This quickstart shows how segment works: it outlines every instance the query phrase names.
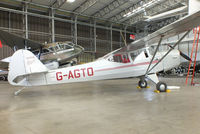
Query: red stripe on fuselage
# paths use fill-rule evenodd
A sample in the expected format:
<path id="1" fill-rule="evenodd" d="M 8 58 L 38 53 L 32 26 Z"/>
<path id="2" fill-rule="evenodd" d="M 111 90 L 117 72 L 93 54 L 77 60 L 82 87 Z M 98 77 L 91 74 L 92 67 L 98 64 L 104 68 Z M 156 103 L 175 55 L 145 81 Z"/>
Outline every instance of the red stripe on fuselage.
<path id="1" fill-rule="evenodd" d="M 150 64 L 150 62 L 142 62 L 144 63 L 139 63 L 130 65 L 120 66 L 111 68 L 107 68 L 96 70 L 95 71 L 97 72 L 102 71 L 106 71 L 111 70 L 124 68 L 138 66 Z M 158 62 L 158 60 L 157 60 L 156 60 L 151 63 L 153 64 Z"/>

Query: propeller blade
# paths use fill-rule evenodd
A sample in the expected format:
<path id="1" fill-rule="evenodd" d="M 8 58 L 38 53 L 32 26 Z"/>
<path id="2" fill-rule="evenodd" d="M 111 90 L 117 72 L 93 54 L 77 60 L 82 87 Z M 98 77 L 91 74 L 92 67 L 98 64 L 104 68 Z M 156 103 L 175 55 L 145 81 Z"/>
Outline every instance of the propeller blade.
<path id="1" fill-rule="evenodd" d="M 189 57 L 185 54 L 179 50 L 181 56 L 186 59 L 186 60 L 191 61 L 191 58 Z M 175 48 L 173 47 L 172 46 L 168 44 L 169 47 L 173 49 Z"/>

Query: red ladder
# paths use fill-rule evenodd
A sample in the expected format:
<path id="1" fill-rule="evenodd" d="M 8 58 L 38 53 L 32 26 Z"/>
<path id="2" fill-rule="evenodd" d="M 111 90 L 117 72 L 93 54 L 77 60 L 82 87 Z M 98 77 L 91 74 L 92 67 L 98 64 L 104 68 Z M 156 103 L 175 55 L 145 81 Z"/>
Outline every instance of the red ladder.
<path id="1" fill-rule="evenodd" d="M 191 65 L 193 61 L 192 62 L 193 55 L 195 44 L 196 43 L 196 48 L 194 62 L 192 76 L 191 85 L 195 85 L 194 80 L 195 70 L 196 62 L 198 47 L 199 39 L 200 29 L 200 25 L 198 28 L 194 28 L 196 29 L 192 31 L 195 31 L 194 36 L 193 44 L 190 59 L 191 57 L 191 60 L 189 64 L 187 75 L 185 84 L 187 85 L 188 81 L 188 78 L 190 74 L 190 71 Z M 198 32 L 197 42 L 196 42 L 197 30 Z"/>

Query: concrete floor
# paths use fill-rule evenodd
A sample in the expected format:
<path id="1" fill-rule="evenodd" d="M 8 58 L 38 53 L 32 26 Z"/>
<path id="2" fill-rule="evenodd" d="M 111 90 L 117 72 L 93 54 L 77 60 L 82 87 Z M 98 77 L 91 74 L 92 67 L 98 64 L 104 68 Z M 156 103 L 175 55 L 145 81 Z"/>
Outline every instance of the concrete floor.
<path id="1" fill-rule="evenodd" d="M 170 93 L 162 93 L 158 94 L 153 92 L 155 87 L 153 86 L 149 89 L 138 90 L 136 87 L 138 79 L 132 79 L 112 80 L 70 84 L 47 86 L 37 87 L 25 89 L 18 96 L 14 96 L 13 93 L 17 88 L 9 85 L 7 82 L 0 82 L 0 134 L 195 134 L 200 133 L 200 87 L 185 87 L 183 83 L 184 79 L 169 78 L 165 78 L 164 81 L 168 81 L 168 85 L 181 85 L 181 90 L 174 90 Z"/>

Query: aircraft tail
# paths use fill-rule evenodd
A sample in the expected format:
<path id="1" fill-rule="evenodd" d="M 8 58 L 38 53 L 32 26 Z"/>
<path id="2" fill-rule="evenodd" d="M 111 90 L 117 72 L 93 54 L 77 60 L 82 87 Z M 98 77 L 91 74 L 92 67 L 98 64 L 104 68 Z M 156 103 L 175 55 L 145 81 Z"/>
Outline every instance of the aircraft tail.
<path id="1" fill-rule="evenodd" d="M 200 10 L 200 0 L 189 0 L 188 13 L 191 14 L 192 14 Z"/>
<path id="2" fill-rule="evenodd" d="M 10 84 L 14 85 L 25 86 L 32 86 L 35 84 L 32 84 L 37 82 L 41 85 L 46 81 L 45 74 L 47 71 L 48 73 L 48 70 L 45 65 L 44 66 L 41 62 L 34 54 L 27 50 L 19 50 L 15 52 L 11 58 L 11 60 L 9 66 L 8 80 Z M 32 81 L 33 83 L 31 83 Z"/>

